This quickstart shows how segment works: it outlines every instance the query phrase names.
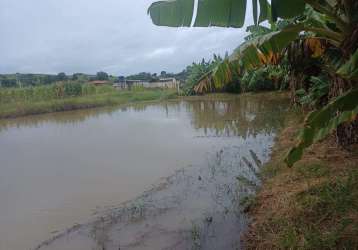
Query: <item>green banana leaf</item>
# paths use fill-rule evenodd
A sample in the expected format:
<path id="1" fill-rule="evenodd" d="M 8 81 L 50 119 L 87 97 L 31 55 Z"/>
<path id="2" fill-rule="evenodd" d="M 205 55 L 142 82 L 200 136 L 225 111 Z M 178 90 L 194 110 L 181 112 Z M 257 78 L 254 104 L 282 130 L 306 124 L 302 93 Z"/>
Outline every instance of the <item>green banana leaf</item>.
<path id="1" fill-rule="evenodd" d="M 175 1 L 159 1 L 154 3 L 149 7 L 148 12 L 154 24 L 160 26 L 178 27 L 185 26 L 190 26 L 193 14 L 194 0 L 179 0 Z"/>
<path id="2" fill-rule="evenodd" d="M 246 9 L 246 0 L 200 0 L 198 6 L 197 16 L 196 17 L 194 26 L 197 27 L 219 26 L 222 27 L 233 27 L 238 28 L 244 25 Z"/>
<path id="3" fill-rule="evenodd" d="M 286 164 L 291 167 L 295 163 L 301 159 L 303 154 L 304 149 L 310 146 L 314 143 L 325 138 L 329 134 L 335 130 L 339 125 L 345 122 L 353 121 L 355 119 L 358 112 L 358 90 L 356 89 L 347 92 L 347 93 L 337 98 L 326 106 L 320 110 L 311 112 L 307 117 L 305 121 L 303 130 L 302 130 L 300 135 L 298 144 L 289 151 L 285 159 Z"/>
<path id="4" fill-rule="evenodd" d="M 291 42 L 299 38 L 299 34 L 303 29 L 305 25 L 299 24 L 297 25 L 290 25 L 278 31 L 274 31 L 254 38 L 244 43 L 236 49 L 230 57 L 231 60 L 237 60 L 240 58 L 242 64 L 245 68 L 250 69 L 260 66 L 261 64 L 259 53 L 266 55 L 270 53 L 279 53 L 283 51 Z"/>
<path id="5" fill-rule="evenodd" d="M 225 60 L 212 71 L 210 72 L 211 76 L 211 83 L 214 83 L 215 88 L 219 89 L 231 82 L 235 73 L 237 76 L 241 74 L 240 68 L 242 67 L 247 70 L 262 66 L 260 59 L 259 53 L 266 54 L 273 52 L 278 53 L 285 49 L 288 45 L 290 43 L 298 38 L 299 34 L 303 30 L 303 25 L 298 25 L 288 26 L 281 30 L 272 32 L 252 39 L 242 44 Z M 199 80 L 198 83 L 202 85 L 203 81 L 208 82 L 208 78 L 206 77 Z"/>
<path id="6" fill-rule="evenodd" d="M 351 56 L 350 60 L 338 69 L 337 74 L 347 79 L 358 79 L 358 48 L 352 56 Z"/>
<path id="7" fill-rule="evenodd" d="M 148 11 L 154 24 L 160 26 L 178 27 L 185 26 L 189 26 L 194 21 L 194 27 L 207 27 L 211 26 L 230 27 L 238 28 L 243 26 L 247 9 L 247 0 L 198 0 L 197 14 L 193 18 L 194 6 L 194 0 L 168 0 L 155 2 L 149 7 Z M 302 14 L 304 10 L 305 4 L 304 0 L 272 0 L 272 6 L 265 0 L 259 0 L 259 7 L 256 0 L 252 0 L 253 6 L 253 14 L 255 25 L 266 20 L 271 20 L 271 16 L 277 18 L 278 17 L 287 18 L 296 16 Z M 258 19 L 258 11 L 260 5 L 260 14 Z"/>

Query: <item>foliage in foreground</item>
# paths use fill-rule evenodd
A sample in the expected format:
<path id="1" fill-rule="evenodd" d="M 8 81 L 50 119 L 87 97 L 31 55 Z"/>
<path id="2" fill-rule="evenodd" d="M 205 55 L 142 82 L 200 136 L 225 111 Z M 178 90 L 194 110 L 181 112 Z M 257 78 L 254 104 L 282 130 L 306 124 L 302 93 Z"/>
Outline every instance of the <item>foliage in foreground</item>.
<path id="1" fill-rule="evenodd" d="M 355 249 L 358 245 L 358 241 L 356 237 L 358 234 L 358 223 L 357 218 L 351 217 L 357 214 L 358 188 L 358 171 L 355 169 L 351 169 L 337 178 L 329 176 L 327 167 L 319 165 L 308 165 L 298 169 L 305 177 L 300 177 L 307 181 L 311 179 L 327 175 L 327 179 L 318 185 L 314 185 L 292 197 L 292 201 L 294 209 L 291 215 L 285 218 L 273 217 L 271 222 L 273 226 L 279 229 L 277 241 L 280 249 Z"/>
<path id="2" fill-rule="evenodd" d="M 292 138 L 297 135 L 303 117 L 301 112 L 287 116 L 285 129 L 281 132 L 274 147 L 271 160 L 265 165 L 261 174 L 266 181 L 260 191 L 251 204 L 249 212 L 254 220 L 245 238 L 247 249 L 357 249 L 358 244 L 358 189 L 357 152 L 348 152 L 339 148 L 332 146 L 332 138 L 316 144 L 305 152 L 301 161 L 297 163 L 295 168 L 288 168 L 282 160 L 285 155 L 285 149 L 291 147 L 293 143 Z"/>
<path id="3" fill-rule="evenodd" d="M 211 71 L 200 78 L 195 90 L 199 92 L 203 90 L 210 90 L 209 86 L 222 87 L 232 82 L 239 75 L 241 82 L 246 82 L 246 88 L 253 89 L 254 84 L 260 83 L 259 89 L 265 89 L 265 82 L 268 77 L 263 77 L 263 69 L 269 65 L 279 65 L 282 60 L 288 62 L 288 72 L 293 101 L 297 103 L 297 99 L 303 104 L 318 110 L 309 116 L 298 146 L 290 151 L 286 159 L 287 164 L 291 166 L 301 158 L 302 151 L 313 143 L 318 138 L 322 139 L 326 135 L 336 129 L 342 132 L 336 134 L 341 137 L 354 135 L 354 142 L 358 142 L 358 132 L 354 131 L 355 125 L 345 130 L 344 126 L 349 122 L 358 123 L 356 118 L 358 103 L 358 98 L 349 98 L 350 92 L 357 88 L 358 68 L 358 2 L 351 0 L 344 1 L 334 0 L 297 0 L 293 1 L 279 0 L 273 0 L 270 5 L 266 0 L 253 0 L 253 14 L 255 26 L 250 28 L 251 35 L 247 36 L 245 42 L 239 46 L 229 58 L 225 60 Z M 234 1 L 204 0 L 198 3 L 194 26 L 199 27 L 217 26 L 228 27 L 243 27 L 245 17 L 247 0 Z M 175 27 L 191 25 L 194 11 L 194 0 L 175 0 L 155 2 L 151 5 L 148 11 L 154 24 L 158 25 Z M 266 20 L 272 25 L 270 29 L 258 24 Z M 311 128 L 311 123 L 320 122 L 319 129 Z M 335 102 L 344 103 L 348 109 L 341 110 L 342 105 L 335 105 Z M 277 22 L 278 17 L 285 19 L 283 25 L 281 20 Z M 309 121 L 315 117 L 316 121 Z"/>
<path id="4" fill-rule="evenodd" d="M 357 104 L 358 96 L 358 89 L 349 92 L 337 98 L 332 102 L 322 108 L 322 109 L 311 112 L 306 118 L 303 129 L 299 137 L 300 139 L 299 143 L 290 150 L 285 160 L 288 165 L 291 166 L 300 159 L 302 158 L 303 153 L 304 149 L 308 147 L 314 143 L 319 141 L 325 138 L 335 130 L 338 126 L 340 124 L 347 122 L 353 122 L 356 118 L 357 113 L 358 115 L 358 108 Z M 340 112 L 337 114 L 338 110 Z"/>

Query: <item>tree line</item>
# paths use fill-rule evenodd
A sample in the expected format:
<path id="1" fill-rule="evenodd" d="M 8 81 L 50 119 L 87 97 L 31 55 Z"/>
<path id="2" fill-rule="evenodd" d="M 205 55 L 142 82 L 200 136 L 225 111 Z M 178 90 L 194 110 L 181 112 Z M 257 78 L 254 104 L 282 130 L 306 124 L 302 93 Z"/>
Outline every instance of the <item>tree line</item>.
<path id="1" fill-rule="evenodd" d="M 9 88 L 14 87 L 26 87 L 35 86 L 48 85 L 53 84 L 58 82 L 73 81 L 83 83 L 96 80 L 101 80 L 116 81 L 117 77 L 112 76 L 105 72 L 101 71 L 95 75 L 91 75 L 82 73 L 75 73 L 71 75 L 67 75 L 63 72 L 56 74 L 23 74 L 19 73 L 13 74 L 0 74 L 0 87 L 5 87 Z"/>

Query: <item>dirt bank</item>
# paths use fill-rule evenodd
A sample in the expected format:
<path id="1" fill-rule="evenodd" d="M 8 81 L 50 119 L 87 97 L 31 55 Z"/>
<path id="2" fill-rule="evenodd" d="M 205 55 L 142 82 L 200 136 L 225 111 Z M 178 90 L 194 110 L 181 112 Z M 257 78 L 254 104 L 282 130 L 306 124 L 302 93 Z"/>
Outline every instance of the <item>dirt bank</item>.
<path id="1" fill-rule="evenodd" d="M 248 249 L 358 249 L 358 155 L 356 147 L 347 151 L 336 145 L 334 136 L 309 148 L 305 153 L 303 159 L 292 168 L 288 168 L 281 162 L 288 148 L 294 145 L 296 136 L 303 121 L 300 115 L 289 119 L 287 126 L 278 137 L 270 162 L 265 167 L 263 173 L 264 183 L 250 207 L 249 212 L 252 219 L 248 232 L 243 238 Z"/>

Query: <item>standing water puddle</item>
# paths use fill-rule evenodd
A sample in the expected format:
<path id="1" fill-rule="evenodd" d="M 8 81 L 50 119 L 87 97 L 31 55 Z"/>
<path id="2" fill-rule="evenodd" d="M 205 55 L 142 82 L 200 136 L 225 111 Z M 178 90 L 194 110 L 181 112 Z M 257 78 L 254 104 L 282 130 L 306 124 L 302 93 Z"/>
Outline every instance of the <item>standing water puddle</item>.
<path id="1" fill-rule="evenodd" d="M 258 175 L 261 165 L 268 160 L 275 135 L 282 126 L 288 106 L 288 100 L 282 95 L 259 94 L 250 96 L 218 95 L 164 103 L 132 106 L 126 108 L 86 110 L 0 121 L 0 172 L 0 249 L 53 249 L 57 250 L 74 249 L 236 249 L 240 249 L 240 235 L 245 228 L 247 219 L 241 211 L 241 202 L 261 184 Z"/>

